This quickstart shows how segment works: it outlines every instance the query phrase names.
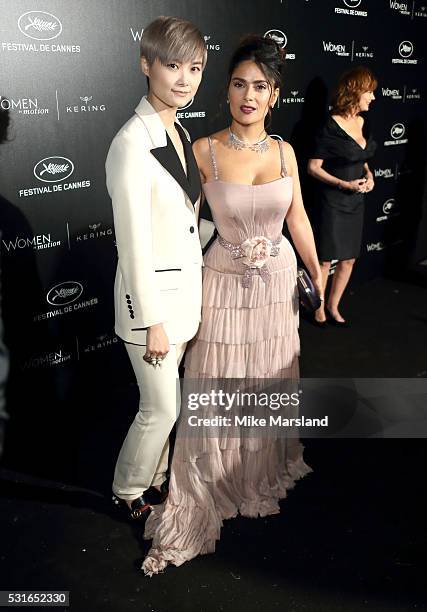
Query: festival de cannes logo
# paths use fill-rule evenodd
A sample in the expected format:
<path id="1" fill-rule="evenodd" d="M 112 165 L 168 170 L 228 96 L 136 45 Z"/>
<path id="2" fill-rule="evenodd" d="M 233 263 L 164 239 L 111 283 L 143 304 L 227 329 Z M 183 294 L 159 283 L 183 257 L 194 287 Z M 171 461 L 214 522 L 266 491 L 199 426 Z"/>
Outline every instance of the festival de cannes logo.
<path id="1" fill-rule="evenodd" d="M 393 125 L 390 130 L 390 135 L 393 140 L 388 140 L 384 142 L 384 146 L 391 146 L 407 144 L 408 142 L 408 137 L 404 138 L 406 130 L 404 124 L 399 122 Z"/>
<path id="2" fill-rule="evenodd" d="M 57 17 L 50 13 L 43 11 L 28 11 L 20 16 L 18 22 L 18 27 L 22 34 L 32 39 L 42 41 L 52 40 L 60 35 L 62 31 L 62 23 Z"/>
<path id="3" fill-rule="evenodd" d="M 58 156 L 52 156 L 40 160 L 34 167 L 33 173 L 35 177 L 41 181 L 49 183 L 55 183 L 66 179 L 74 172 L 74 165 L 72 161 L 67 158 Z"/>
<path id="4" fill-rule="evenodd" d="M 396 205 L 395 199 L 393 198 L 389 198 L 391 199 L 386 200 L 383 205 L 383 210 L 384 214 L 388 215 L 389 214 L 392 212 Z"/>
<path id="5" fill-rule="evenodd" d="M 390 198 L 385 201 L 382 207 L 383 215 L 376 218 L 376 223 L 386 222 L 390 220 L 391 218 L 399 216 L 400 213 L 395 199 L 394 198 Z"/>
<path id="6" fill-rule="evenodd" d="M 54 306 L 63 306 L 75 302 L 80 297 L 83 292 L 83 288 L 82 284 L 76 281 L 65 281 L 67 282 L 60 283 L 51 288 L 47 294 L 46 299 L 48 303 Z"/>
<path id="7" fill-rule="evenodd" d="M 400 56 L 404 58 L 408 58 L 413 54 L 414 48 L 412 42 L 408 41 L 402 41 L 399 46 L 399 52 Z"/>
<path id="8" fill-rule="evenodd" d="M 395 140 L 399 139 L 403 137 L 405 133 L 405 126 L 401 123 L 397 123 L 392 126 L 390 133 L 391 137 L 395 139 Z"/>
<path id="9" fill-rule="evenodd" d="M 419 60 L 413 57 L 414 51 L 414 45 L 410 40 L 405 40 L 400 42 L 398 46 L 399 57 L 395 57 L 391 60 L 393 64 L 400 64 L 417 65 Z"/>
<path id="10" fill-rule="evenodd" d="M 182 111 L 188 108 L 192 105 L 194 101 L 194 97 L 184 106 L 179 108 L 179 109 L 177 110 Z"/>
<path id="11" fill-rule="evenodd" d="M 334 12 L 338 14 L 356 17 L 367 17 L 368 15 L 367 11 L 359 8 L 363 0 L 342 0 L 342 3 L 340 7 L 336 6 Z M 343 4 L 347 8 L 342 7 Z"/>
<path id="12" fill-rule="evenodd" d="M 272 29 L 265 32 L 264 37 L 273 39 L 281 48 L 285 48 L 287 44 L 287 37 L 285 33 L 280 30 L 274 29 Z"/>

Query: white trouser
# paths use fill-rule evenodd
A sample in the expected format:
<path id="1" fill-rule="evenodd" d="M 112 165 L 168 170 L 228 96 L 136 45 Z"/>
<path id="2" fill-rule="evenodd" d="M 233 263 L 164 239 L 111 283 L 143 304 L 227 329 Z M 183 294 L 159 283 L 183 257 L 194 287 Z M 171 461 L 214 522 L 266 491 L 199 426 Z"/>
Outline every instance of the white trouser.
<path id="1" fill-rule="evenodd" d="M 179 414 L 180 406 L 180 397 L 178 367 L 186 347 L 186 343 L 172 345 L 161 366 L 154 367 L 142 359 L 146 351 L 146 346 L 124 343 L 133 367 L 140 393 L 139 409 L 124 441 L 116 464 L 112 491 L 120 498 L 130 500 L 136 498 L 152 485 L 159 485 L 165 480 L 168 464 L 169 442 L 169 434 Z"/>

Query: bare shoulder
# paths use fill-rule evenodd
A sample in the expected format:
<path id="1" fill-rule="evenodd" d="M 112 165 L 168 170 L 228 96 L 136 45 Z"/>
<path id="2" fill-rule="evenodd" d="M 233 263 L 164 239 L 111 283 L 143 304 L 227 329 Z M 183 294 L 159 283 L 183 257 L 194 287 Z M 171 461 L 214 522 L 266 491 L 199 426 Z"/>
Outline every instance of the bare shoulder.
<path id="1" fill-rule="evenodd" d="M 224 145 L 228 134 L 228 130 L 222 130 L 212 134 L 208 137 L 203 137 L 196 140 L 193 144 L 193 149 L 196 159 L 200 159 L 201 161 L 210 159 L 210 150 L 209 139 L 214 147 L 219 142 Z"/>
<path id="2" fill-rule="evenodd" d="M 289 162 L 293 164 L 296 162 L 296 158 L 294 150 L 291 144 L 290 143 L 286 141 L 282 141 L 283 150 L 285 158 L 285 161 Z"/>
<path id="3" fill-rule="evenodd" d="M 290 143 L 286 141 L 282 141 L 285 155 L 287 155 L 291 157 L 295 157 L 294 149 Z"/>
<path id="4" fill-rule="evenodd" d="M 289 142 L 285 141 L 279 141 L 278 144 L 282 147 L 284 158 L 285 165 L 289 176 L 293 176 L 298 174 L 297 162 L 294 150 L 292 146 Z"/>
<path id="5" fill-rule="evenodd" d="M 198 156 L 202 157 L 208 153 L 209 147 L 208 139 L 207 137 L 203 137 L 198 139 L 192 144 L 193 150 L 196 156 Z"/>

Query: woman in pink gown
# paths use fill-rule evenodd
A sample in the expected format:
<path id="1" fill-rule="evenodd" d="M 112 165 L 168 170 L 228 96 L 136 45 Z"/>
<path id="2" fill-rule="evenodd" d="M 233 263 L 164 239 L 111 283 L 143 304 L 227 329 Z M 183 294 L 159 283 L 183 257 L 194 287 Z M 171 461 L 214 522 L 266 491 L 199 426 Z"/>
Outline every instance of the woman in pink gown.
<path id="1" fill-rule="evenodd" d="M 296 284 L 296 258 L 292 246 L 282 234 L 283 224 L 286 220 L 292 239 L 316 286 L 320 291 L 321 275 L 311 228 L 302 203 L 296 159 L 289 143 L 274 140 L 265 133 L 264 123 L 278 97 L 284 53 L 273 40 L 252 36 L 243 40 L 230 61 L 228 96 L 232 120 L 231 127 L 195 142 L 194 149 L 202 178 L 204 193 L 210 206 L 218 235 L 206 253 L 204 261 L 202 321 L 198 332 L 188 348 L 185 363 L 185 378 L 192 383 L 199 381 L 201 390 L 211 379 L 284 379 L 295 381 L 299 376 L 298 298 Z M 178 429 L 171 469 L 169 496 L 163 505 L 154 508 L 146 523 L 144 538 L 154 540 L 141 569 L 150 576 L 161 571 L 170 563 L 177 566 L 198 555 L 213 552 L 223 520 L 240 514 L 251 517 L 279 513 L 279 499 L 284 498 L 295 481 L 311 471 L 303 459 L 303 448 L 296 435 L 269 437 L 236 435 L 236 428 L 218 428 L 215 436 L 204 433 L 189 435 L 183 419 Z"/>

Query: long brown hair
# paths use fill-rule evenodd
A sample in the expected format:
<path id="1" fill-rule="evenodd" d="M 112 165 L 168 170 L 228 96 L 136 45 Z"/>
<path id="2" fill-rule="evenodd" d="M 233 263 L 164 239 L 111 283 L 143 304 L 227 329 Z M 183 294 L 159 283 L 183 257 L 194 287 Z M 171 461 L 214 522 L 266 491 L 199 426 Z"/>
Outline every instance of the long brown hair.
<path id="1" fill-rule="evenodd" d="M 332 114 L 345 116 L 354 111 L 358 105 L 360 95 L 368 91 L 373 91 L 377 88 L 378 83 L 376 78 L 370 69 L 364 66 L 358 66 L 346 72 L 341 76 L 332 96 Z"/>

